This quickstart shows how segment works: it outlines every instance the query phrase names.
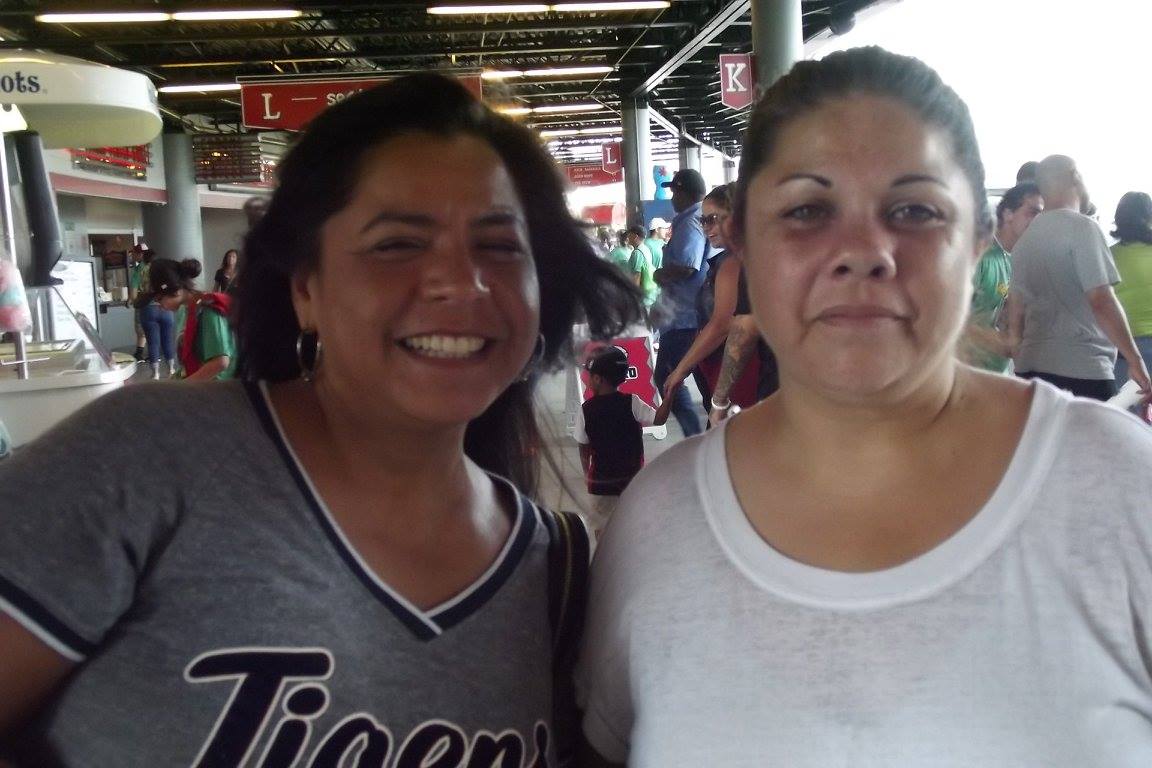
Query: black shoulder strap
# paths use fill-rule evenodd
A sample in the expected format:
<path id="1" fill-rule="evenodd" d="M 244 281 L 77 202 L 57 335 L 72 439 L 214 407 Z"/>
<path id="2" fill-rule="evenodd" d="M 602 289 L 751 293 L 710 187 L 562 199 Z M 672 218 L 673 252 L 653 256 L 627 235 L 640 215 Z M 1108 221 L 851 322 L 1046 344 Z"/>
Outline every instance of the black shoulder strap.
<path id="1" fill-rule="evenodd" d="M 548 592 L 549 616 L 553 642 L 553 730 L 559 766 L 574 765 L 580 725 L 576 703 L 573 677 L 583 626 L 590 556 L 590 542 L 584 522 L 574 513 L 542 510 L 542 515 L 549 532 L 548 563 Z"/>

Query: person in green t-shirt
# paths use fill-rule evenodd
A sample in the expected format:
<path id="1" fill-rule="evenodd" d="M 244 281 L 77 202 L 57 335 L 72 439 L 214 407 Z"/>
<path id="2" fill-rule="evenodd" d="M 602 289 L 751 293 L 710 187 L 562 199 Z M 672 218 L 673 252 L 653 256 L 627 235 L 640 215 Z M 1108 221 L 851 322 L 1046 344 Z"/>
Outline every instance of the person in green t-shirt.
<path id="1" fill-rule="evenodd" d="M 653 277 L 654 271 L 649 252 L 644 245 L 644 230 L 638 226 L 632 226 L 626 232 L 626 244 L 631 250 L 626 270 L 643 293 L 645 307 L 650 308 L 656 300 L 659 294 L 659 289 Z"/>
<path id="2" fill-rule="evenodd" d="M 1031 222 L 1043 209 L 1043 200 L 1035 183 L 1023 182 L 1008 190 L 1001 199 L 996 209 L 997 227 L 993 242 L 975 267 L 973 278 L 973 293 L 969 323 L 960 346 L 960 358 L 974 366 L 998 373 L 1007 373 L 1009 362 L 1009 345 L 1004 330 L 1007 315 L 1004 310 L 1011 281 L 1010 251 Z"/>
<path id="3" fill-rule="evenodd" d="M 648 236 L 644 241 L 645 246 L 648 248 L 654 270 L 662 268 L 663 259 L 663 250 L 667 241 L 665 235 L 669 228 L 668 222 L 661 218 L 657 217 L 652 219 Z"/>
<path id="4" fill-rule="evenodd" d="M 608 257 L 610 261 L 626 273 L 630 272 L 629 267 L 629 263 L 631 256 L 632 248 L 627 245 L 626 239 L 627 233 L 622 230 L 616 233 L 617 239 L 617 245 L 609 252 Z"/>
<path id="5" fill-rule="evenodd" d="M 1115 215 L 1115 229 L 1111 235 L 1119 240 L 1111 249 L 1121 281 L 1115 288 L 1116 296 L 1127 316 L 1133 337 L 1141 356 L 1146 360 L 1152 360 L 1152 196 L 1146 193 L 1132 191 L 1123 195 L 1118 204 Z M 1128 365 L 1123 356 L 1118 356 L 1115 371 L 1116 385 L 1122 385 L 1128 378 Z"/>

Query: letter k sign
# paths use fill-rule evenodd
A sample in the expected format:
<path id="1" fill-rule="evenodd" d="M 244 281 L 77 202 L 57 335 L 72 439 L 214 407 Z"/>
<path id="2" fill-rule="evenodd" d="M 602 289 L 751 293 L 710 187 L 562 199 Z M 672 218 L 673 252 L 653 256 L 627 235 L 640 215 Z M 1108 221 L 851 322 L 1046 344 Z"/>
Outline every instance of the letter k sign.
<path id="1" fill-rule="evenodd" d="M 753 64 L 753 57 L 749 54 L 721 54 L 719 60 L 721 80 L 720 94 L 722 103 L 731 109 L 742 110 L 750 106 L 753 100 L 756 86 L 756 73 Z"/>
<path id="2" fill-rule="evenodd" d="M 725 63 L 727 86 L 725 90 L 730 93 L 743 92 L 748 91 L 747 87 L 740 79 L 747 67 L 743 61 L 736 63 Z"/>

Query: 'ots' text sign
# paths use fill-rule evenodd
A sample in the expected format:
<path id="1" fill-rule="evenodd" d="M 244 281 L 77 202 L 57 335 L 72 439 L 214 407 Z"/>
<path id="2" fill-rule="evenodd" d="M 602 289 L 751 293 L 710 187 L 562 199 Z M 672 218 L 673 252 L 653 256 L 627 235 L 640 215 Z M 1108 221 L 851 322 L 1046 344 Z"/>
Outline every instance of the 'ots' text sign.
<path id="1" fill-rule="evenodd" d="M 338 79 L 252 82 L 241 82 L 242 121 L 245 127 L 268 130 L 301 130 L 323 110 L 360 92 L 385 82 L 392 78 Z M 479 75 L 458 75 L 457 79 L 479 99 L 481 95 L 481 80 Z"/>
<path id="2" fill-rule="evenodd" d="M 750 106 L 753 102 L 756 83 L 754 61 L 752 54 L 721 54 L 719 58 L 721 100 L 724 105 L 732 109 L 741 110 Z"/>

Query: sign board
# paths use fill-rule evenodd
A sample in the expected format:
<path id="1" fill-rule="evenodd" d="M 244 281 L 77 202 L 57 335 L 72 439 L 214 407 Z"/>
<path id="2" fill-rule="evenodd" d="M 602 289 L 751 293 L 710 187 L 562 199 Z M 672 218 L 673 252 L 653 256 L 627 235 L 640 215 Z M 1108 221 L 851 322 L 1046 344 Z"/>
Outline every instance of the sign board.
<path id="1" fill-rule="evenodd" d="M 62 284 L 56 286 L 51 296 L 52 334 L 55 339 L 68 339 L 85 338 L 84 330 L 75 317 L 80 313 L 89 318 L 97 318 L 97 303 L 95 289 L 95 267 L 92 259 L 61 260 L 51 269 L 51 275 L 62 280 Z"/>
<path id="2" fill-rule="evenodd" d="M 614 175 L 619 175 L 621 170 L 621 145 L 616 142 L 607 142 L 602 145 L 602 160 L 601 167 L 607 173 Z"/>
<path id="3" fill-rule="evenodd" d="M 614 339 L 610 342 L 596 341 L 587 342 L 584 346 L 581 361 L 587 361 L 599 350 L 608 345 L 618 346 L 627 353 L 630 366 L 624 383 L 620 385 L 619 391 L 626 394 L 636 394 L 646 403 L 654 407 L 658 407 L 660 400 L 653 381 L 654 361 L 654 353 L 650 336 L 631 337 Z M 588 374 L 582 364 L 574 373 L 575 390 L 572 394 L 573 402 L 570 403 L 571 413 L 569 420 L 569 430 L 574 429 L 575 417 L 575 409 L 592 396 L 592 392 L 588 387 Z M 666 426 L 644 428 L 644 433 L 653 435 L 657 439 L 664 439 L 667 434 Z"/>
<path id="4" fill-rule="evenodd" d="M 273 130 L 301 130 L 324 109 L 360 92 L 393 79 L 377 77 L 347 77 L 328 79 L 246 81 L 241 83 L 242 123 L 249 128 Z M 461 83 L 478 98 L 481 98 L 481 79 L 478 74 L 456 75 Z"/>
<path id="5" fill-rule="evenodd" d="M 719 58 L 721 100 L 724 105 L 732 109 L 741 110 L 746 109 L 753 103 L 756 84 L 754 60 L 752 54 L 721 54 Z"/>
<path id="6" fill-rule="evenodd" d="M 577 187 L 588 187 L 623 182 L 623 176 L 621 172 L 610 173 L 604 169 L 603 164 L 582 164 L 578 165 L 565 165 L 565 172 L 570 182 Z"/>

